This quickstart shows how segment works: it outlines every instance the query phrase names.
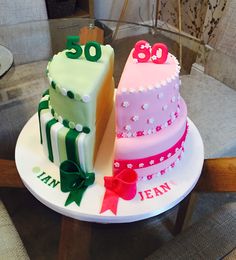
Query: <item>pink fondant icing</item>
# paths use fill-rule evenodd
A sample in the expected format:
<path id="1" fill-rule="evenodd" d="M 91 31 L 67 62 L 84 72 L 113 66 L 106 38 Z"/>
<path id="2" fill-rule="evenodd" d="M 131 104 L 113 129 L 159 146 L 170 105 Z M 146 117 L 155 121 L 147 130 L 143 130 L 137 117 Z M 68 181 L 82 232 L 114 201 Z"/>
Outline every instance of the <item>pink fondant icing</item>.
<path id="1" fill-rule="evenodd" d="M 140 180 L 145 179 L 150 180 L 156 175 L 163 175 L 170 169 L 174 168 L 181 155 L 184 150 L 184 144 L 187 133 L 186 119 L 187 121 L 187 109 L 184 100 L 180 97 L 179 90 L 181 83 L 179 79 L 179 72 L 180 68 L 177 59 L 169 53 L 165 64 L 156 64 L 151 61 L 144 63 L 135 63 L 132 57 L 133 49 L 126 63 L 119 85 L 116 96 L 116 133 L 114 157 L 114 174 L 125 168 L 130 168 L 135 170 L 138 174 Z"/>
<path id="2" fill-rule="evenodd" d="M 116 131 L 118 137 L 126 137 L 146 135 L 157 132 L 157 126 L 161 129 L 165 128 L 176 119 L 176 115 L 178 115 L 179 93 L 179 69 L 177 60 L 173 55 L 169 54 L 166 63 L 162 64 L 156 64 L 151 62 L 134 64 L 131 52 L 124 69 L 118 88 L 116 98 Z"/>
<path id="3" fill-rule="evenodd" d="M 140 161 L 138 167 L 137 169 L 135 164 L 135 171 L 137 171 L 139 178 L 157 173 L 164 174 L 164 172 L 168 167 L 172 167 L 174 162 L 178 159 L 183 149 L 183 145 L 186 135 L 186 127 L 187 109 L 185 103 L 182 98 L 180 101 L 180 113 L 178 119 L 173 122 L 170 126 L 156 134 L 149 135 L 136 138 L 116 138 L 115 142 L 114 167 L 114 175 L 120 170 L 117 163 L 121 164 L 122 161 L 125 161 L 127 168 L 133 166 L 134 160 Z M 144 160 L 142 161 L 143 158 L 147 158 L 155 162 L 148 167 L 145 167 L 147 162 Z M 154 159 L 158 157 L 160 163 L 156 163 Z M 167 153 L 165 152 L 172 148 L 175 149 L 174 150 Z M 163 157 L 158 155 L 163 154 Z M 176 149 L 178 145 L 178 149 Z"/>

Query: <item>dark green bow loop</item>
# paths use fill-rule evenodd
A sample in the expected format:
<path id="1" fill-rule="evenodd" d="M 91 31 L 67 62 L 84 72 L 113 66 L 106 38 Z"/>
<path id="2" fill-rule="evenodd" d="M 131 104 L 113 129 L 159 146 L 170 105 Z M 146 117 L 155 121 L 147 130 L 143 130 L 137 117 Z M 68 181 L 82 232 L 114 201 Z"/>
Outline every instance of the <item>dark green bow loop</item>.
<path id="1" fill-rule="evenodd" d="M 95 174 L 93 173 L 85 173 L 75 162 L 68 160 L 65 161 L 60 164 L 60 178 L 61 188 L 62 192 L 70 192 L 70 193 L 65 203 L 65 206 L 69 205 L 70 203 L 75 202 L 79 207 L 84 193 L 88 186 L 92 185 L 94 183 L 95 179 Z"/>

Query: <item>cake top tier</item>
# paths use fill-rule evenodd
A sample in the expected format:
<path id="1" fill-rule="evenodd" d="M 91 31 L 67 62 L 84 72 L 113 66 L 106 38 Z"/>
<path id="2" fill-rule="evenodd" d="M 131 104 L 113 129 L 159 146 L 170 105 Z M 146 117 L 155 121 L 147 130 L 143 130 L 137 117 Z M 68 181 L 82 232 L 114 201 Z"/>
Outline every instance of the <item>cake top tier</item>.
<path id="1" fill-rule="evenodd" d="M 180 83 L 179 76 L 180 67 L 178 62 L 174 55 L 168 53 L 166 62 L 162 64 L 157 64 L 151 61 L 140 63 L 135 62 L 132 56 L 132 50 L 125 65 L 118 88 L 116 99 L 116 133 L 118 138 L 127 137 L 133 137 L 154 134 L 168 127 L 178 118 L 180 111 L 180 100 L 179 87 Z"/>
<path id="2" fill-rule="evenodd" d="M 150 61 L 143 63 L 136 63 L 132 56 L 133 49 L 129 56 L 124 69 L 125 73 L 122 74 L 119 84 L 118 88 L 118 92 L 126 92 L 126 91 L 130 92 L 141 91 L 147 89 L 154 88 L 158 88 L 166 84 L 167 81 L 170 81 L 177 77 L 178 77 L 180 68 L 178 61 L 175 56 L 169 53 L 166 62 L 163 64 L 156 64 Z"/>
<path id="3" fill-rule="evenodd" d="M 87 60 L 84 55 L 84 46 L 82 46 L 83 52 L 81 56 L 77 59 L 71 59 L 66 56 L 67 49 L 53 56 L 52 60 L 49 63 L 47 68 L 49 81 L 54 84 L 63 93 L 67 93 L 69 90 L 73 94 L 75 99 L 84 101 L 88 101 L 89 97 L 93 95 L 100 86 L 99 82 L 103 81 L 106 72 L 108 67 L 113 70 L 113 61 L 114 51 L 110 45 L 101 45 L 102 57 L 96 62 L 92 62 Z M 91 49 L 91 54 L 93 54 L 94 49 Z"/>

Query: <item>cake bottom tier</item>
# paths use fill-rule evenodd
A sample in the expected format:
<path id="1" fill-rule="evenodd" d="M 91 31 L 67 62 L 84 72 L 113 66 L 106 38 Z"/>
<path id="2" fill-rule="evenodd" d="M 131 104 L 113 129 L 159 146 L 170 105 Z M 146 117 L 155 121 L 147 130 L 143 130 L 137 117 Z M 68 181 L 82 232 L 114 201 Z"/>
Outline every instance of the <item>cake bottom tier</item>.
<path id="1" fill-rule="evenodd" d="M 115 142 L 114 161 L 114 174 L 116 174 L 125 168 L 132 168 L 138 173 L 139 180 L 146 179 L 150 179 L 156 175 L 163 175 L 167 171 L 175 167 L 176 163 L 180 160 L 184 149 L 184 144 L 187 134 L 188 127 L 187 124 L 187 110 L 186 105 L 183 99 L 180 100 L 180 113 L 178 118 L 169 126 L 156 134 L 153 134 L 144 136 L 127 138 L 116 138 Z"/>
<path id="2" fill-rule="evenodd" d="M 93 171 L 94 160 L 95 140 L 95 131 L 90 131 L 90 133 L 79 132 L 73 129 L 67 128 L 60 122 L 54 118 L 52 114 L 48 104 L 49 96 L 44 96 L 40 101 L 38 114 L 39 118 L 40 137 L 44 152 L 52 162 L 59 166 L 62 162 L 66 160 L 70 160 L 75 162 L 80 166 L 83 171 L 88 172 Z"/>

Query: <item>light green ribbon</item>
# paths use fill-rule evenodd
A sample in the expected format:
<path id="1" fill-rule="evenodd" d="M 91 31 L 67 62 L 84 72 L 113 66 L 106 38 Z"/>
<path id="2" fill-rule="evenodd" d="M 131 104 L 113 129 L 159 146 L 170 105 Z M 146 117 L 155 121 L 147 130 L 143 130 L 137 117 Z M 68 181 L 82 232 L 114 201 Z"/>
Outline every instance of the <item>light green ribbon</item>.
<path id="1" fill-rule="evenodd" d="M 81 168 L 77 164 L 72 161 L 69 160 L 63 161 L 60 166 L 60 178 L 61 188 L 62 192 L 70 192 L 70 193 L 65 203 L 65 207 L 73 202 L 75 202 L 79 207 L 84 193 L 88 186 L 92 185 L 94 183 L 95 179 L 95 174 L 93 173 L 87 173 L 83 172 Z"/>

